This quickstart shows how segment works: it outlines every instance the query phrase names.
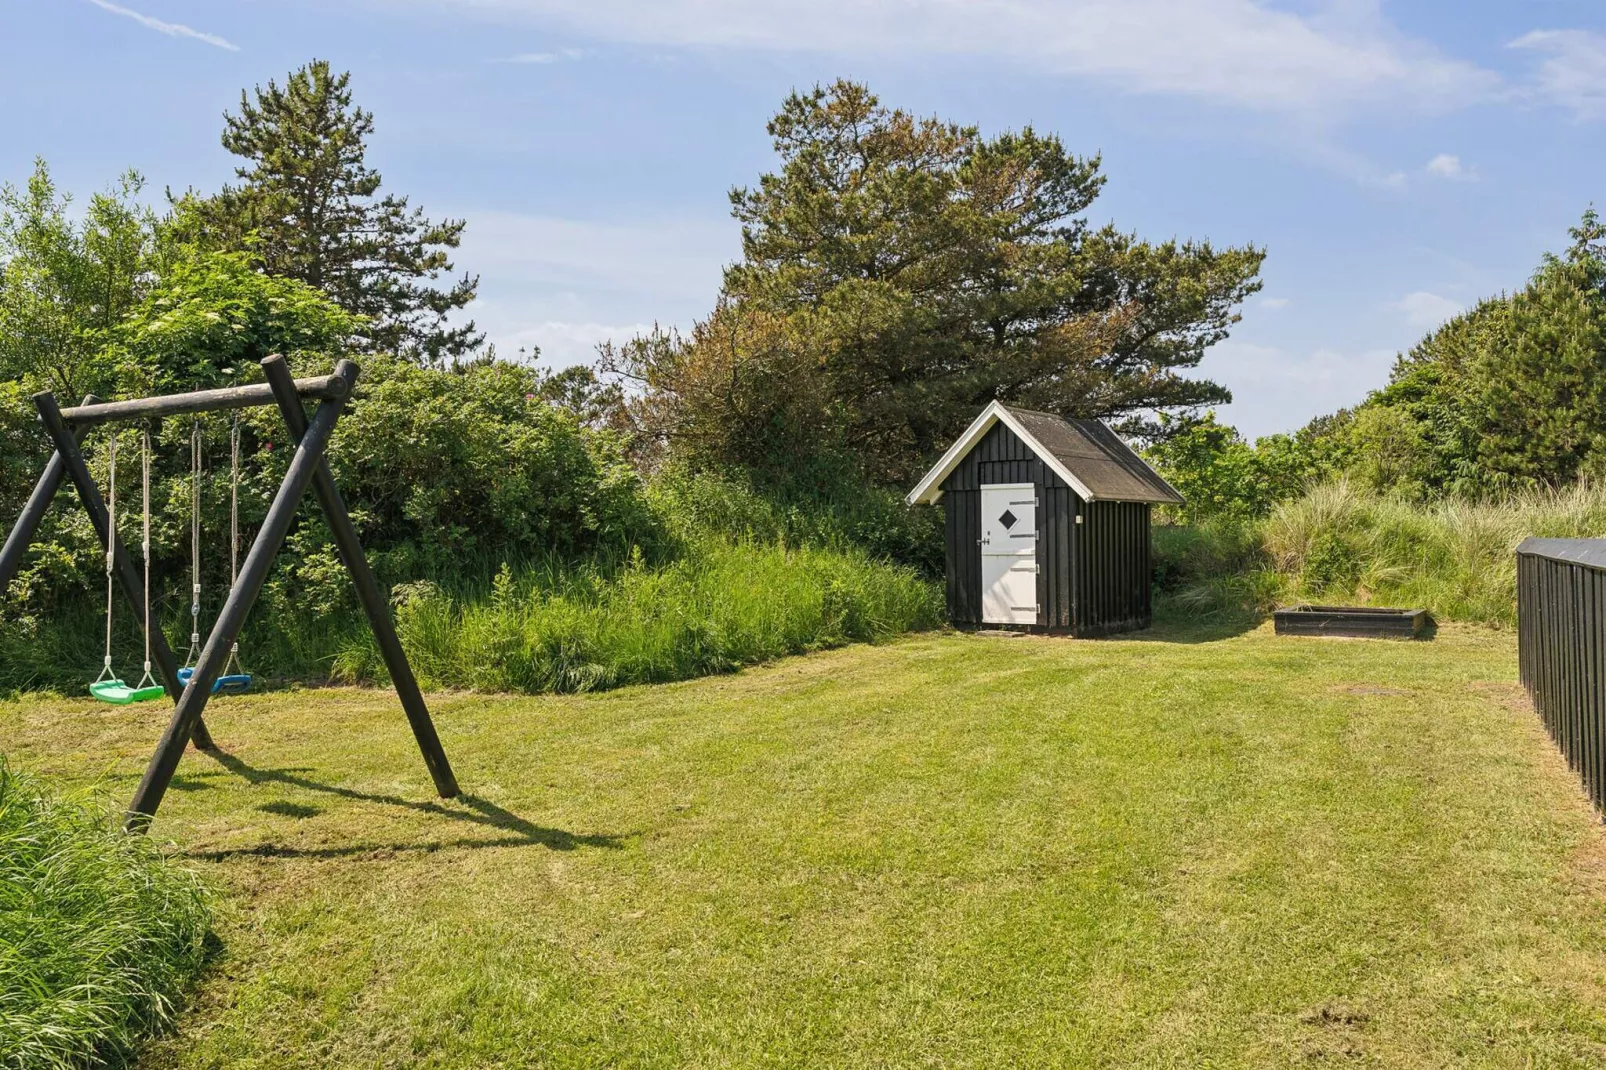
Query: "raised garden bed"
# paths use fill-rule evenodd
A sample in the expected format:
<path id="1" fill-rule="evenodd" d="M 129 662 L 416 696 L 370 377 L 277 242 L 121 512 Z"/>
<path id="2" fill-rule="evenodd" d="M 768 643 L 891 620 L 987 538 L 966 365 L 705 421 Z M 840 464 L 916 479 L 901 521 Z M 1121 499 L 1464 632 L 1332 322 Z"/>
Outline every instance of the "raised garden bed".
<path id="1" fill-rule="evenodd" d="M 1280 635 L 1291 635 L 1415 639 L 1426 635 L 1431 625 L 1431 620 L 1426 610 L 1367 607 L 1350 607 L 1307 605 L 1276 610 L 1274 614 L 1275 632 Z"/>

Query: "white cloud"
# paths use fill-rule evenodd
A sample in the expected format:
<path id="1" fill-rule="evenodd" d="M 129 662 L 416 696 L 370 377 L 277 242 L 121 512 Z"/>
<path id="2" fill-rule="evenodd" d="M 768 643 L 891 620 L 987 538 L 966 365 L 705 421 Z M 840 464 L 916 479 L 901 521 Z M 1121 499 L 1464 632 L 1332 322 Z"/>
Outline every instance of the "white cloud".
<path id="1" fill-rule="evenodd" d="M 1315 417 L 1360 402 L 1369 391 L 1385 384 L 1396 353 L 1391 349 L 1375 349 L 1348 353 L 1326 348 L 1303 354 L 1277 346 L 1257 344 L 1229 339 L 1209 349 L 1200 373 L 1234 390 L 1237 399 L 1222 410 L 1221 416 L 1251 439 L 1270 433 L 1294 431 Z"/>
<path id="2" fill-rule="evenodd" d="M 695 297 L 711 309 L 724 265 L 740 257 L 740 231 L 734 221 L 658 220 L 635 223 L 604 223 L 493 211 L 471 211 L 458 261 L 463 267 L 502 282 L 617 292 L 649 292 L 671 299 Z"/>
<path id="3" fill-rule="evenodd" d="M 490 338 L 503 358 L 514 358 L 520 351 L 539 350 L 539 363 L 552 367 L 559 368 L 577 364 L 589 364 L 595 360 L 597 344 L 607 341 L 622 342 L 650 331 L 654 325 L 648 323 L 610 324 L 545 321 L 493 332 Z M 468 314 L 485 318 L 486 309 L 477 303 L 469 307 Z"/>
<path id="4" fill-rule="evenodd" d="M 1431 173 L 1449 179 L 1457 179 L 1468 175 L 1459 157 L 1452 154 L 1442 153 L 1432 158 L 1426 166 L 1426 170 Z"/>
<path id="5" fill-rule="evenodd" d="M 88 0 L 94 5 L 113 14 L 128 18 L 148 28 L 169 36 L 189 38 L 229 51 L 240 51 L 238 46 L 220 36 L 200 31 L 183 24 L 166 22 L 105 0 Z"/>
<path id="6" fill-rule="evenodd" d="M 1280 347 L 1228 340 L 1218 344 L 1210 349 L 1202 370 L 1207 377 L 1219 379 L 1230 387 L 1244 383 L 1296 385 L 1315 387 L 1327 387 L 1356 380 L 1364 382 L 1363 390 L 1381 384 L 1395 356 L 1393 350 L 1378 350 L 1355 354 L 1346 354 L 1330 349 L 1320 349 L 1303 356 L 1295 355 Z"/>
<path id="7" fill-rule="evenodd" d="M 1392 308 L 1402 313 L 1407 324 L 1413 327 L 1428 329 L 1434 328 L 1463 311 L 1464 306 L 1455 300 L 1425 291 L 1416 291 L 1391 304 Z"/>
<path id="8" fill-rule="evenodd" d="M 491 62 L 515 64 L 548 65 L 566 61 L 576 61 L 583 58 L 586 54 L 584 50 L 575 48 L 566 48 L 555 51 L 527 53 L 492 60 Z"/>
<path id="9" fill-rule="evenodd" d="M 1533 52 L 1543 57 L 1535 73 L 1534 93 L 1539 99 L 1570 109 L 1581 119 L 1606 118 L 1606 36 L 1583 30 L 1536 30 L 1511 42 L 1510 47 Z"/>
<path id="10" fill-rule="evenodd" d="M 727 220 L 650 220 L 604 223 L 502 212 L 470 210 L 456 213 L 471 220 L 455 260 L 462 268 L 482 274 L 481 296 L 466 311 L 505 356 L 514 356 L 521 347 L 540 346 L 543 363 L 557 366 L 592 361 L 596 342 L 625 340 L 659 323 L 686 328 L 713 308 L 725 264 L 739 257 L 740 234 L 735 222 Z"/>
<path id="11" fill-rule="evenodd" d="M 973 55 L 1018 62 L 1040 71 L 1094 77 L 1131 91 L 1185 95 L 1270 112 L 1330 111 L 1366 101 L 1427 108 L 1459 105 L 1492 94 L 1499 86 L 1495 75 L 1406 36 L 1381 18 L 1376 3 L 1330 0 L 1317 14 L 1299 14 L 1260 0 L 773 0 L 761 4 L 746 0 L 408 0 L 464 7 L 559 24 L 573 32 L 626 43 L 856 54 Z"/>
<path id="12" fill-rule="evenodd" d="M 1262 297 L 1258 303 L 1263 307 L 1270 310 L 1276 310 L 1288 307 L 1291 303 L 1291 299 L 1287 298 L 1271 297 Z"/>

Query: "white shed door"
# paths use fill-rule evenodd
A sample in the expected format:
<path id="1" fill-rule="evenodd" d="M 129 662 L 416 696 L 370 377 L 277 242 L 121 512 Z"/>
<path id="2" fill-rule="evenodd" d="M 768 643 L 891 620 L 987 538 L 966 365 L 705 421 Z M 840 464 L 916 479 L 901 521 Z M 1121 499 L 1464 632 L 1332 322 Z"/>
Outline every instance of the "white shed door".
<path id="1" fill-rule="evenodd" d="M 1037 502 L 1034 484 L 983 484 L 981 488 L 981 542 L 982 620 L 987 623 L 1036 624 L 1038 619 L 1037 592 Z"/>

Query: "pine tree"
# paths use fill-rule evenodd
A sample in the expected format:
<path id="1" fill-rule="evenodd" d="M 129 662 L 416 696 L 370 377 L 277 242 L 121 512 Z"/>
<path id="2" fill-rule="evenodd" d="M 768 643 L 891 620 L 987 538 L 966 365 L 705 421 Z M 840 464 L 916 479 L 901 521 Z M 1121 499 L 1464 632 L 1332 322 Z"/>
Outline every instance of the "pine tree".
<path id="1" fill-rule="evenodd" d="M 448 316 L 474 299 L 479 278 L 465 275 L 441 289 L 432 283 L 454 269 L 447 252 L 459 246 L 465 223 L 461 220 L 430 221 L 402 195 L 380 195 L 381 175 L 365 163 L 366 141 L 373 129 L 373 114 L 353 105 L 348 73 L 333 75 L 328 61 L 315 60 L 291 74 L 283 87 L 274 82 L 242 94 L 239 114 L 225 114 L 224 147 L 248 162 L 235 170 L 240 183 L 192 205 L 201 240 L 224 248 L 249 248 L 270 274 L 293 277 L 321 290 L 348 311 L 368 318 L 363 341 L 372 350 L 396 352 L 431 364 L 456 359 L 476 349 L 484 340 L 472 322 L 449 325 Z"/>
<path id="2" fill-rule="evenodd" d="M 1072 155 L 1057 137 L 1027 129 L 986 138 L 977 129 L 885 108 L 864 85 L 843 81 L 789 97 L 768 126 L 781 166 L 730 197 L 743 234 L 743 259 L 727 271 L 718 309 L 686 339 L 655 336 L 605 354 L 605 368 L 637 382 L 640 441 L 663 441 L 700 462 L 782 475 L 804 469 L 803 457 L 825 450 L 844 452 L 873 480 L 902 485 L 918 474 L 995 398 L 1068 416 L 1111 418 L 1129 432 L 1162 435 L 1154 412 L 1184 413 L 1231 400 L 1224 386 L 1192 375 L 1207 347 L 1227 336 L 1243 300 L 1258 289 L 1262 250 L 1252 246 L 1216 248 L 1205 242 L 1147 242 L 1111 227 L 1092 228 L 1086 217 L 1104 182 L 1098 158 Z"/>

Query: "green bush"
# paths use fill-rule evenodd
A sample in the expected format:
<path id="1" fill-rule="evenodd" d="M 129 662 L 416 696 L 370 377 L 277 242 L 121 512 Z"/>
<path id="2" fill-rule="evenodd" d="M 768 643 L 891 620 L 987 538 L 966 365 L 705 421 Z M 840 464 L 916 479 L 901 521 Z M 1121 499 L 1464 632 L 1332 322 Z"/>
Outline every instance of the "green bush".
<path id="1" fill-rule="evenodd" d="M 115 831 L 97 809 L 49 795 L 37 782 L 12 770 L 0 758 L 0 1066 L 31 1070 L 128 1063 L 142 1037 L 172 1021 L 179 997 L 203 966 L 210 912 L 196 878 L 165 860 L 147 838 Z"/>
<path id="2" fill-rule="evenodd" d="M 542 401 L 540 372 L 508 364 L 479 365 L 456 372 L 423 369 L 383 357 L 366 358 L 361 393 L 339 425 L 330 452 L 332 466 L 374 567 L 384 584 L 430 579 L 464 588 L 488 584 L 500 562 L 551 558 L 622 561 L 635 546 L 657 560 L 670 555 L 670 539 L 615 435 L 583 427 L 573 413 Z M 0 605 L 0 688 L 75 687 L 95 673 L 104 611 L 102 553 L 85 517 L 64 494 L 23 570 Z M 243 638 L 251 666 L 272 676 L 322 674 L 333 649 L 358 616 L 350 583 L 309 494 Z M 158 429 L 155 446 L 152 584 L 157 615 L 172 636 L 188 635 L 190 543 L 189 421 L 173 419 Z M 208 622 L 219 607 L 228 583 L 227 424 L 221 417 L 205 423 L 210 474 L 203 482 L 202 553 L 203 615 Z M 276 411 L 265 407 L 246 416 L 240 511 L 245 540 L 250 540 L 277 488 L 290 455 Z M 127 546 L 139 540 L 138 438 L 125 430 L 119 451 L 121 532 Z M 118 652 L 138 650 L 133 613 L 119 600 L 116 608 Z M 91 439 L 91 466 L 105 485 L 105 439 Z"/>
<path id="3" fill-rule="evenodd" d="M 1160 423 L 1166 434 L 1146 447 L 1145 456 L 1184 498 L 1186 505 L 1162 507 L 1162 518 L 1177 517 L 1190 524 L 1206 522 L 1242 522 L 1266 515 L 1277 503 L 1297 496 L 1330 470 L 1332 459 L 1321 438 L 1309 428 L 1294 435 L 1269 435 L 1248 443 L 1235 428 L 1219 423 L 1213 410 L 1200 417 L 1177 419 L 1162 415 Z"/>
<path id="4" fill-rule="evenodd" d="M 331 465 L 378 573 L 390 582 L 492 575 L 499 562 L 552 555 L 568 558 L 627 554 L 632 546 L 661 550 L 662 532 L 616 434 L 582 427 L 575 414 L 542 400 L 543 373 L 510 363 L 478 364 L 453 372 L 423 368 L 390 358 L 365 357 L 360 396 L 340 423 L 330 448 Z M 326 588 L 343 593 L 347 587 L 322 524 L 302 524 L 291 546 L 290 560 L 302 562 L 281 577 L 282 597 L 291 602 L 303 592 L 327 599 Z M 252 480 L 262 504 L 282 477 L 288 451 L 268 448 L 260 456 Z M 282 441 L 276 411 L 260 410 L 254 423 L 257 443 L 272 444 Z"/>

